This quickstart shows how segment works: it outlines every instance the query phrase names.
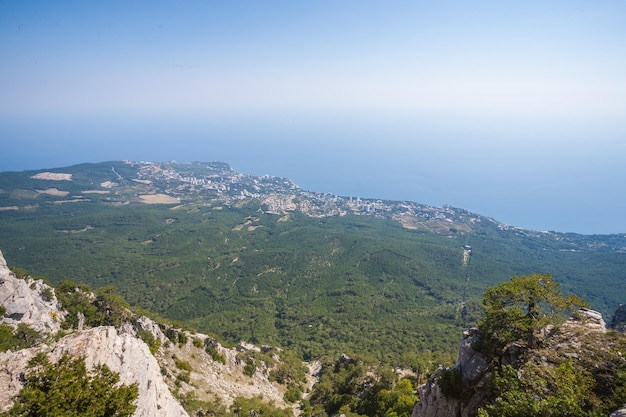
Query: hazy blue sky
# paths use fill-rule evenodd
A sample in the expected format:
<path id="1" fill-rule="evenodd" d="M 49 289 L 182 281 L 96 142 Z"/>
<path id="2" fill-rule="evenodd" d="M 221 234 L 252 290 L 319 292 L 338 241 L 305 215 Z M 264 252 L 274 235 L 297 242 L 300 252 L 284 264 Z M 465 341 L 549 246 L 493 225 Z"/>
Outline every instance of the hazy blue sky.
<path id="1" fill-rule="evenodd" d="M 411 200 L 439 206 L 446 203 L 527 228 L 592 233 L 626 233 L 626 1 L 587 1 L 235 1 L 169 2 L 149 1 L 0 1 L 0 170 L 22 170 L 115 159 L 158 160 L 223 160 L 242 172 L 290 177 L 304 188 L 344 195 Z"/>

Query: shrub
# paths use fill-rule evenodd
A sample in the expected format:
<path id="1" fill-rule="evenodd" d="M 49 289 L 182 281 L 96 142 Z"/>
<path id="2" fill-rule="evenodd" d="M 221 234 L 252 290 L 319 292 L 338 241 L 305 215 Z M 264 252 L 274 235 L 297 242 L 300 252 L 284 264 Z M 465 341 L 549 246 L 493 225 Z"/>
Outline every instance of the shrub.
<path id="1" fill-rule="evenodd" d="M 246 366 L 245 364 L 243 373 L 251 378 L 254 374 L 256 370 L 254 359 L 250 357 L 248 357 L 246 361 Z"/>
<path id="2" fill-rule="evenodd" d="M 41 292 L 41 296 L 43 300 L 47 302 L 51 301 L 54 297 L 54 294 L 50 287 L 45 287 Z"/>
<path id="3" fill-rule="evenodd" d="M 161 339 L 155 338 L 153 334 L 148 330 L 141 329 L 137 331 L 137 336 L 145 342 L 148 346 L 150 351 L 153 355 L 157 352 L 161 345 Z"/>
<path id="4" fill-rule="evenodd" d="M 190 383 L 190 372 L 188 371 L 183 371 L 178 374 L 176 380 L 176 385 L 179 386 L 180 386 L 180 382 L 184 382 L 188 384 Z"/>
<path id="5" fill-rule="evenodd" d="M 454 368 L 447 368 L 443 370 L 437 375 L 436 380 L 442 392 L 446 398 L 453 399 L 461 399 L 463 395 L 462 373 L 458 369 L 453 367 Z"/>
<path id="6" fill-rule="evenodd" d="M 302 398 L 302 391 L 300 387 L 298 386 L 293 386 L 289 388 L 288 389 L 284 395 L 284 399 L 285 401 L 290 403 L 294 403 L 298 401 Z"/>
<path id="7" fill-rule="evenodd" d="M 224 364 L 226 364 L 226 360 L 225 356 L 219 353 L 216 348 L 210 345 L 205 346 L 205 350 L 211 357 L 214 361 Z"/>
<path id="8" fill-rule="evenodd" d="M 175 366 L 179 369 L 185 371 L 190 371 L 193 369 L 192 368 L 189 362 L 183 360 L 177 359 L 179 358 L 174 358 Z"/>
<path id="9" fill-rule="evenodd" d="M 56 364 L 52 364 L 44 354 L 40 353 L 29 362 L 29 373 L 25 384 L 16 397 L 13 406 L 6 415 L 15 416 L 85 416 L 96 417 L 115 416 L 122 417 L 131 416 L 136 410 L 135 402 L 138 396 L 138 388 L 136 384 L 128 386 L 119 384 L 119 374 L 112 372 L 105 364 L 94 367 L 92 371 L 88 372 L 83 358 L 73 358 L 67 355 L 63 355 Z"/>
<path id="10" fill-rule="evenodd" d="M 255 416 L 278 417 L 293 417 L 293 411 L 289 407 L 282 409 L 275 406 L 273 402 L 268 403 L 259 397 L 248 398 L 240 397 L 236 397 L 230 408 L 231 415 L 244 416 Z"/>

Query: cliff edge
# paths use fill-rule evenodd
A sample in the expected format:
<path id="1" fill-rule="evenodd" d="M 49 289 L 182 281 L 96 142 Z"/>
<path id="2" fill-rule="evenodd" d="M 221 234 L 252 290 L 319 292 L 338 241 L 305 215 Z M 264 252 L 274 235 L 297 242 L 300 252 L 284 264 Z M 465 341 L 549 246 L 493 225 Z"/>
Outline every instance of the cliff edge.
<path id="1" fill-rule="evenodd" d="M 280 349 L 269 347 L 258 347 L 243 343 L 236 348 L 228 349 L 209 336 L 177 329 L 126 311 L 123 320 L 114 326 L 89 327 L 80 313 L 73 326 L 62 325 L 69 314 L 61 308 L 55 290 L 42 281 L 27 276 L 18 277 L 7 267 L 7 263 L 0 251 L 0 305 L 4 311 L 0 324 L 17 329 L 27 327 L 31 338 L 37 337 L 27 345 L 0 353 L 0 412 L 8 410 L 13 405 L 13 399 L 24 385 L 24 373 L 30 359 L 43 351 L 53 363 L 65 354 L 84 358 L 87 368 L 103 363 L 120 376 L 120 384 L 138 384 L 139 393 L 134 417 L 170 417 L 189 416 L 181 402 L 190 399 L 201 403 L 204 410 L 212 408 L 212 404 L 229 407 L 237 397 L 260 397 L 280 408 L 292 407 L 298 413 L 295 405 L 286 403 L 284 398 L 287 387 L 270 379 L 271 367 L 281 365 Z M 272 360 L 267 363 L 258 360 L 252 373 L 245 369 L 251 357 L 257 358 L 263 355 L 270 355 Z M 76 288 L 75 292 L 89 300 L 97 300 L 95 295 Z"/>
<path id="2" fill-rule="evenodd" d="M 105 364 L 114 372 L 119 373 L 121 384 L 138 383 L 139 392 L 137 408 L 133 416 L 140 417 L 158 416 L 163 417 L 179 417 L 188 415 L 170 391 L 161 374 L 160 367 L 146 344 L 140 339 L 129 333 L 120 333 L 115 327 L 107 326 L 93 328 L 68 334 L 55 341 L 44 342 L 28 348 L 15 351 L 0 352 L 0 386 L 5 387 L 0 393 L 0 411 L 6 411 L 13 403 L 13 398 L 22 388 L 24 381 L 24 371 L 29 360 L 39 353 L 44 352 L 52 362 L 56 362 L 63 354 L 84 357 L 88 369 L 98 364 Z M 64 311 L 58 309 L 58 302 L 53 289 L 40 280 L 35 280 L 29 277 L 18 278 L 9 269 L 3 256 L 0 251 L 0 304 L 7 310 L 0 322 L 15 327 L 21 323 L 26 325 L 44 335 L 59 331 L 61 322 L 65 315 Z"/>
<path id="3" fill-rule="evenodd" d="M 606 325 L 600 313 L 587 309 L 582 309 L 557 328 L 549 328 L 545 330 L 543 340 L 539 348 L 529 349 L 514 343 L 507 347 L 495 360 L 490 362 L 486 356 L 475 349 L 476 343 L 480 338 L 479 330 L 474 328 L 464 332 L 456 363 L 452 368 L 441 368 L 434 372 L 427 382 L 418 388 L 419 401 L 414 408 L 412 417 L 476 417 L 480 410 L 496 399 L 492 390 L 492 378 L 498 366 L 509 365 L 518 371 L 518 376 L 524 373 L 530 363 L 536 368 L 551 369 L 570 361 L 583 369 L 593 369 L 593 373 L 605 377 L 610 374 L 604 372 L 617 366 L 625 367 L 621 352 L 625 346 L 623 336 L 607 330 Z M 626 416 L 626 407 L 612 412 L 611 417 Z"/>

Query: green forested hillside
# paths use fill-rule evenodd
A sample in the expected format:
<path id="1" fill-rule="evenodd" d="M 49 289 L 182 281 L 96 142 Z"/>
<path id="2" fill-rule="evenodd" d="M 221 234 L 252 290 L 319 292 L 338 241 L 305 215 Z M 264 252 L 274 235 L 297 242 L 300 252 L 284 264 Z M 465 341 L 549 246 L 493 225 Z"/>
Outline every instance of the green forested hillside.
<path id="1" fill-rule="evenodd" d="M 98 287 L 114 284 L 129 302 L 216 335 L 226 342 L 245 340 L 289 347 L 308 357 L 363 352 L 389 363 L 410 365 L 423 356 L 453 357 L 461 330 L 475 321 L 484 289 L 518 274 L 552 273 L 565 292 L 575 292 L 607 315 L 626 299 L 622 282 L 626 268 L 625 242 L 619 236 L 591 237 L 536 233 L 503 227 L 494 221 L 459 210 L 446 209 L 451 218 L 441 218 L 443 210 L 425 210 L 429 227 L 406 228 L 390 214 L 399 209 L 391 203 L 378 203 L 375 213 L 350 208 L 337 215 L 310 215 L 313 209 L 332 211 L 331 200 L 279 186 L 284 180 L 239 176 L 223 164 L 158 167 L 117 162 L 64 168 L 57 171 L 72 174 L 71 180 L 46 180 L 30 178 L 36 173 L 0 173 L 0 248 L 11 265 L 19 266 L 56 283 L 68 279 Z M 263 210 L 275 199 L 287 195 L 299 209 Z M 169 204 L 141 204 L 145 195 L 167 195 Z M 189 178 L 210 178 L 202 188 Z M 438 231 L 430 226 L 438 221 Z"/>

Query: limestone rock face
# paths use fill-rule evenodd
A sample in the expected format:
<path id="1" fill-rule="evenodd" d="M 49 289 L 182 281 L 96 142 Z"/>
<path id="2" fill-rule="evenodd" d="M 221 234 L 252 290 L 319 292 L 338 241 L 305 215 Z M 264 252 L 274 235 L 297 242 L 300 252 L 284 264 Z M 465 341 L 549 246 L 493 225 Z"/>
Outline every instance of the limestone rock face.
<path id="1" fill-rule="evenodd" d="M 172 395 L 162 377 L 159 365 L 145 343 L 130 334 L 119 334 L 114 327 L 97 327 L 67 336 L 55 344 L 50 354 L 51 360 L 56 361 L 65 353 L 85 357 L 86 365 L 90 367 L 99 364 L 105 364 L 112 370 L 120 374 L 120 382 L 124 384 L 138 383 L 139 389 L 138 406 L 134 416 L 139 417 L 160 416 L 165 417 L 184 416 L 188 415 Z"/>
<path id="2" fill-rule="evenodd" d="M 186 333 L 188 342 L 182 344 L 171 342 L 161 325 L 145 317 L 136 316 L 131 320 L 121 323 L 120 327 L 99 327 L 83 329 L 79 315 L 79 326 L 69 334 L 54 342 L 52 337 L 44 338 L 35 346 L 14 352 L 0 352 L 0 413 L 12 407 L 14 397 L 21 389 L 25 381 L 24 376 L 29 360 L 42 351 L 55 363 L 63 354 L 84 357 L 88 368 L 98 364 L 104 364 L 120 375 L 120 382 L 124 384 L 138 383 L 139 392 L 135 417 L 176 417 L 188 415 L 171 393 L 174 389 L 184 395 L 193 391 L 197 399 L 205 401 L 217 401 L 228 407 L 238 397 L 261 397 L 266 401 L 273 401 L 276 406 L 283 408 L 291 406 L 284 401 L 285 388 L 269 378 L 269 369 L 261 363 L 252 377 L 244 373 L 245 362 L 238 356 L 246 351 L 261 352 L 262 348 L 244 342 L 236 348 L 226 349 L 208 335 Z M 6 310 L 4 317 L 0 317 L 0 321 L 14 326 L 23 323 L 45 335 L 57 333 L 66 315 L 59 307 L 54 290 L 39 280 L 17 278 L 8 268 L 6 262 L 0 252 L 0 303 Z M 138 335 L 139 331 L 147 331 L 161 344 L 152 355 L 148 346 Z M 191 367 L 187 382 L 176 379 L 181 372 L 173 358 L 189 363 Z M 204 348 L 208 342 L 224 359 L 223 363 L 214 359 Z M 309 388 L 315 380 L 311 377 Z M 293 404 L 295 414 L 299 412 Z"/>
<path id="3" fill-rule="evenodd" d="M 626 304 L 620 304 L 615 312 L 613 317 L 608 326 L 608 328 L 623 332 L 626 332 Z"/>
<path id="4" fill-rule="evenodd" d="M 23 383 L 23 373 L 29 360 L 40 352 L 47 352 L 50 359 L 55 362 L 64 354 L 84 357 L 88 369 L 98 364 L 105 364 L 113 371 L 119 373 L 121 383 L 128 384 L 138 383 L 139 393 L 135 417 L 170 417 L 189 416 L 173 397 L 162 377 L 159 365 L 144 342 L 129 334 L 119 334 L 114 327 L 97 327 L 66 336 L 51 345 L 42 345 L 14 352 L 0 352 L 0 385 L 7 388 L 0 391 L 0 410 L 6 410 L 12 405 L 11 398 L 19 392 Z"/>
<path id="5" fill-rule="evenodd" d="M 464 332 L 455 366 L 451 370 L 460 372 L 462 385 L 466 387 L 473 387 L 474 392 L 470 399 L 465 401 L 446 398 L 437 382 L 437 378 L 441 373 L 447 371 L 442 368 L 435 372 L 428 382 L 418 388 L 419 401 L 413 410 L 412 417 L 441 417 L 445 416 L 458 417 L 467 417 L 475 415 L 483 400 L 486 390 L 484 383 L 484 378 L 488 368 L 485 356 L 473 350 L 472 346 L 479 336 L 478 329 L 473 328 Z"/>
<path id="6" fill-rule="evenodd" d="M 432 378 L 425 384 L 418 388 L 418 393 L 420 400 L 416 405 L 412 413 L 412 417 L 430 417 L 445 416 L 456 417 L 461 415 L 461 405 L 460 401 L 449 401 L 441 391 L 441 389 L 434 378 Z M 436 376 L 437 372 L 433 375 Z"/>
<path id="7" fill-rule="evenodd" d="M 626 417 L 626 408 L 625 408 L 618 410 L 610 414 L 610 417 Z"/>
<path id="8" fill-rule="evenodd" d="M 30 359 L 40 352 L 45 352 L 53 363 L 64 354 L 84 357 L 88 369 L 98 364 L 105 364 L 114 372 L 119 373 L 121 383 L 128 384 L 138 383 L 139 393 L 135 417 L 176 417 L 188 415 L 171 393 L 161 374 L 160 366 L 146 344 L 130 332 L 119 332 L 113 327 L 97 327 L 70 334 L 48 345 L 43 344 L 14 352 L 0 352 L 0 411 L 4 411 L 11 407 L 13 398 L 22 388 L 24 381 L 24 372 Z M 0 251 L 0 303 L 7 311 L 0 321 L 16 327 L 20 322 L 44 334 L 53 333 L 59 330 L 66 313 L 58 309 L 58 303 L 53 289 L 41 281 L 30 278 L 19 279 L 10 271 Z"/>
<path id="9" fill-rule="evenodd" d="M 471 348 L 479 336 L 478 329 L 471 329 L 465 332 L 460 346 L 456 365 L 449 370 L 441 369 L 435 372 L 428 382 L 418 388 L 419 401 L 414 408 L 412 417 L 471 417 L 476 416 L 479 408 L 483 405 L 489 394 L 487 384 L 489 369 L 485 356 Z M 551 349 L 561 351 L 565 356 L 575 357 L 576 353 L 580 348 L 572 334 L 590 334 L 606 332 L 605 323 L 600 312 L 587 309 L 581 309 L 563 325 L 563 336 L 558 338 L 553 337 L 550 343 Z M 471 388 L 464 392 L 471 393 L 471 397 L 462 399 L 446 398 L 437 382 L 438 376 L 450 370 L 459 372 L 462 389 Z M 511 344 L 500 358 L 501 363 L 515 366 L 526 348 L 516 344 Z M 626 416 L 626 409 L 615 412 L 612 416 Z M 546 329 L 546 334 L 550 334 L 550 329 Z"/>
<path id="10" fill-rule="evenodd" d="M 620 304 L 614 314 L 612 320 L 608 323 L 608 328 L 611 329 L 622 332 L 626 332 L 626 304 Z M 621 409 L 616 411 L 611 414 L 610 417 L 626 417 L 626 405 Z"/>
<path id="11" fill-rule="evenodd" d="M 566 325 L 581 323 L 587 328 L 591 330 L 606 331 L 606 324 L 603 318 L 601 313 L 590 309 L 584 308 L 580 308 L 574 316 L 570 317 L 567 322 Z"/>
<path id="12" fill-rule="evenodd" d="M 2 322 L 16 327 L 18 323 L 23 323 L 42 333 L 52 333 L 60 330 L 60 324 L 64 317 L 64 313 L 58 310 L 56 297 L 53 289 L 39 280 L 35 280 L 31 278 L 19 279 L 10 271 L 3 256 L 0 251 L 0 304 L 6 308 L 6 314 L 0 320 Z"/>
<path id="13" fill-rule="evenodd" d="M 0 387 L 4 387 L 0 391 L 0 412 L 5 411 L 12 406 L 13 402 L 12 398 L 19 392 L 23 385 L 23 375 L 29 360 L 38 353 L 39 349 L 26 349 L 15 352 L 0 352 Z"/>

